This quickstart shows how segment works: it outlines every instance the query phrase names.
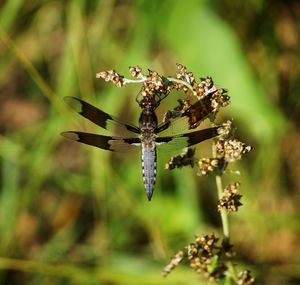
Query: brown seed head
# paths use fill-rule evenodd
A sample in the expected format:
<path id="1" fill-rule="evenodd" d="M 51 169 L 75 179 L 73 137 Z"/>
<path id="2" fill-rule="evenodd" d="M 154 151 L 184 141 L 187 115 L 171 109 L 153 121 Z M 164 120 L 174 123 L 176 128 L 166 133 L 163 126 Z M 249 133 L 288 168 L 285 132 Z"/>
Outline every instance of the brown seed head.
<path id="1" fill-rule="evenodd" d="M 132 76 L 137 78 L 141 76 L 142 74 L 142 69 L 138 66 L 134 66 L 136 67 L 129 67 L 129 71 Z"/>
<path id="2" fill-rule="evenodd" d="M 211 172 L 212 172 L 218 168 L 219 163 L 218 159 L 212 158 L 203 158 L 199 160 L 198 165 L 198 169 L 200 173 L 202 176 L 206 176 Z"/>
<path id="3" fill-rule="evenodd" d="M 184 259 L 185 255 L 184 251 L 181 250 L 176 254 L 173 256 L 169 264 L 165 266 L 164 271 L 163 269 L 162 275 L 165 277 L 176 267 L 178 266 L 180 262 Z"/>
<path id="4" fill-rule="evenodd" d="M 224 190 L 222 197 L 218 202 L 218 210 L 225 209 L 228 213 L 237 211 L 239 206 L 243 205 L 242 204 L 240 201 L 242 195 L 238 194 L 238 189 L 240 185 L 239 181 L 234 183 L 227 186 Z"/>
<path id="5" fill-rule="evenodd" d="M 108 71 L 103 71 L 96 74 L 96 78 L 100 78 L 105 80 L 107 82 L 112 82 L 118 87 L 122 87 L 124 83 L 124 76 L 123 76 L 119 74 L 114 70 L 110 70 Z"/>
<path id="6" fill-rule="evenodd" d="M 251 276 L 251 272 L 248 270 L 244 270 L 246 271 L 242 271 L 238 273 L 238 276 L 237 285 L 250 285 L 254 284 L 255 280 L 255 278 Z"/>
<path id="7" fill-rule="evenodd" d="M 187 148 L 179 155 L 171 158 L 167 164 L 166 162 L 165 169 L 171 170 L 176 168 L 180 168 L 184 166 L 189 166 L 194 167 L 195 159 L 194 157 L 195 153 L 195 148 Z"/>

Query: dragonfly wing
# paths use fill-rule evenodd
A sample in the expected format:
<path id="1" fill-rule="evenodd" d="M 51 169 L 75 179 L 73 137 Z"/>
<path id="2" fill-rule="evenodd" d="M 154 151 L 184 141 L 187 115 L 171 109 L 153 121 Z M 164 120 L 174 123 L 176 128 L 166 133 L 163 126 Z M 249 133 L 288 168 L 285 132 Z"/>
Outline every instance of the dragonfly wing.
<path id="1" fill-rule="evenodd" d="M 140 139 L 138 138 L 126 138 L 107 136 L 83 132 L 75 131 L 68 131 L 62 133 L 62 137 L 63 136 L 68 139 L 89 145 L 102 149 L 112 151 L 126 152 L 135 150 L 139 149 Z"/>
<path id="2" fill-rule="evenodd" d="M 116 118 L 107 113 L 80 99 L 75 97 L 68 96 L 63 98 L 69 106 L 82 116 L 99 126 L 107 130 L 120 131 L 125 131 L 134 133 L 139 134 L 139 128 L 135 126 L 128 123 L 123 123 Z"/>
<path id="3" fill-rule="evenodd" d="M 214 128 L 209 128 L 193 132 L 178 135 L 172 136 L 168 136 L 160 137 L 156 138 L 156 142 L 158 145 L 165 144 L 174 150 L 192 146 L 208 139 L 215 137 L 219 135 L 218 131 L 219 127 L 212 127 Z"/>

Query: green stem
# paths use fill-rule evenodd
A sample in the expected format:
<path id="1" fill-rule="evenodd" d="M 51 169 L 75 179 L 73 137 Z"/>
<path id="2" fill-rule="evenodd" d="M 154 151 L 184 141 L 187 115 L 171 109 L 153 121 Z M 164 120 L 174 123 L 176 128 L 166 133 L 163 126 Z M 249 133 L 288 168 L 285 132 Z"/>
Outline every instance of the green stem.
<path id="1" fill-rule="evenodd" d="M 229 239 L 229 224 L 228 217 L 227 213 L 225 209 L 221 209 L 220 213 L 222 224 L 224 236 L 228 241 Z M 222 183 L 222 179 L 220 175 L 216 175 L 215 179 L 216 179 L 217 190 L 218 194 L 218 199 L 220 199 L 222 198 L 223 188 Z"/>
<path id="2" fill-rule="evenodd" d="M 225 239 L 229 240 L 229 226 L 228 215 L 226 211 L 226 209 L 221 209 L 220 212 L 221 220 L 222 224 L 223 232 Z M 222 176 L 220 175 L 216 175 L 215 178 L 217 189 L 218 197 L 219 201 L 222 197 L 223 193 Z M 216 148 L 216 143 L 217 142 L 213 141 L 212 148 L 212 152 L 213 158 L 215 158 L 217 157 Z M 215 125 L 213 124 L 212 124 L 213 126 Z"/>
<path id="3" fill-rule="evenodd" d="M 229 229 L 229 222 L 228 215 L 226 209 L 221 209 L 220 212 L 221 219 L 224 237 L 224 241 L 229 241 L 230 234 Z M 215 178 L 217 188 L 218 198 L 219 199 L 221 199 L 223 194 L 223 189 L 222 176 L 220 175 L 216 175 Z M 231 276 L 233 280 L 237 281 L 237 274 L 234 266 L 231 261 L 229 261 L 226 263 Z M 216 142 L 214 139 L 212 146 L 212 153 L 214 158 L 216 158 L 217 157 Z M 214 124 L 212 121 L 212 126 L 214 126 Z"/>

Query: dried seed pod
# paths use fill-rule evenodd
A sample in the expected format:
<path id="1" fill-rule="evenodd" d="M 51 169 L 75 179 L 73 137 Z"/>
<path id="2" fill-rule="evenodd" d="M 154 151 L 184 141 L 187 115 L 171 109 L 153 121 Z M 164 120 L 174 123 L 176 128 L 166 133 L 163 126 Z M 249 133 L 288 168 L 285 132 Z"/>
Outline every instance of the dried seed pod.
<path id="1" fill-rule="evenodd" d="M 181 64 L 177 64 L 177 67 L 179 71 L 176 74 L 176 78 L 186 82 L 187 83 L 192 86 L 195 82 L 195 79 L 192 72 L 187 71 L 186 67 Z"/>
<path id="2" fill-rule="evenodd" d="M 228 213 L 237 211 L 239 206 L 243 205 L 242 204 L 240 201 L 242 195 L 238 194 L 238 189 L 240 185 L 239 181 L 234 183 L 227 186 L 224 190 L 222 197 L 218 202 L 218 210 L 225 209 Z"/>
<path id="3" fill-rule="evenodd" d="M 221 127 L 218 130 L 219 135 L 220 133 L 221 139 L 224 139 L 232 137 L 233 133 L 235 129 L 234 129 L 232 120 L 227 120 L 226 122 L 222 123 Z"/>
<path id="4" fill-rule="evenodd" d="M 142 73 L 142 69 L 138 66 L 134 66 L 136 67 L 129 67 L 129 71 L 132 76 L 137 78 L 141 77 Z"/>
<path id="5" fill-rule="evenodd" d="M 218 159 L 212 158 L 203 158 L 199 160 L 198 165 L 198 169 L 200 173 L 202 176 L 206 176 L 211 172 L 212 172 L 218 168 L 219 163 Z"/>
<path id="6" fill-rule="evenodd" d="M 171 90 L 173 85 L 174 84 L 165 77 L 161 76 L 155 71 L 149 70 L 149 73 L 143 83 L 143 87 L 142 89 L 146 96 L 153 96 L 157 95 L 159 96 L 168 94 Z"/>
<path id="7" fill-rule="evenodd" d="M 172 257 L 170 263 L 167 265 L 165 267 L 162 273 L 162 274 L 165 278 L 172 270 L 178 266 L 180 262 L 184 259 L 185 255 L 184 251 L 180 250 L 182 251 L 180 251 Z"/>
<path id="8" fill-rule="evenodd" d="M 103 71 L 96 74 L 96 78 L 100 78 L 105 80 L 107 82 L 112 82 L 118 87 L 122 87 L 124 84 L 124 76 L 123 76 L 119 74 L 114 70 L 110 70 L 108 71 Z"/>
<path id="9" fill-rule="evenodd" d="M 254 284 L 255 280 L 255 278 L 251 276 L 251 272 L 248 270 L 244 270 L 246 271 L 242 271 L 238 273 L 238 279 L 236 283 L 238 285 L 250 285 Z"/>

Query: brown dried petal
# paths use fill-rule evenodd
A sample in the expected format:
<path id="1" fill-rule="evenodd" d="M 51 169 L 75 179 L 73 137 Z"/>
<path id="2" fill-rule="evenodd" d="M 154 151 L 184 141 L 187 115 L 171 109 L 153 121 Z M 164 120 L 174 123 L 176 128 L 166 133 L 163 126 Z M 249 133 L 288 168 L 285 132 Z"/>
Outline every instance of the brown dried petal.
<path id="1" fill-rule="evenodd" d="M 207 235 L 198 237 L 197 235 L 196 240 L 197 245 L 201 247 L 204 250 L 210 253 L 212 253 L 215 248 L 215 244 L 217 243 L 219 239 L 214 236 L 216 235 L 213 234 L 210 236 Z"/>

